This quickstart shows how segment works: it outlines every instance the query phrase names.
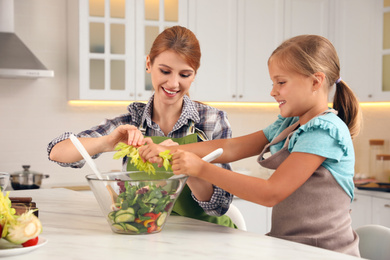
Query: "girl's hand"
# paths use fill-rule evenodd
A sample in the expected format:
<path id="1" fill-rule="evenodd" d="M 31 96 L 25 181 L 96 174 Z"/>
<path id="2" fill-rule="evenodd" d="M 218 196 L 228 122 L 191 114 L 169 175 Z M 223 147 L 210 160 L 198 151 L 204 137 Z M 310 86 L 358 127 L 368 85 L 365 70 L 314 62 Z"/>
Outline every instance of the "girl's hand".
<path id="1" fill-rule="evenodd" d="M 145 138 L 144 141 L 147 145 L 142 146 L 138 149 L 140 157 L 144 160 L 153 163 L 157 163 L 159 168 L 163 166 L 163 160 L 159 156 L 160 153 L 168 149 L 169 146 L 163 146 L 158 144 L 154 144 L 151 138 Z M 172 146 L 174 142 L 166 142 Z"/>
<path id="2" fill-rule="evenodd" d="M 122 142 L 135 147 L 139 147 L 145 144 L 145 140 L 144 137 L 141 132 L 138 128 L 132 125 L 120 125 L 112 132 L 108 135 L 107 136 L 108 147 L 108 151 L 113 151 L 116 145 L 120 142 Z"/>
<path id="3" fill-rule="evenodd" d="M 200 177 L 199 176 L 202 171 L 202 168 L 208 163 L 204 161 L 199 157 L 193 153 L 185 151 L 179 150 L 178 150 L 172 154 L 172 169 L 174 174 L 178 175 L 183 174 L 196 177 Z"/>
<path id="4" fill-rule="evenodd" d="M 179 145 L 178 143 L 171 140 L 172 139 L 168 139 L 160 143 L 160 145 L 165 146 L 172 146 Z"/>

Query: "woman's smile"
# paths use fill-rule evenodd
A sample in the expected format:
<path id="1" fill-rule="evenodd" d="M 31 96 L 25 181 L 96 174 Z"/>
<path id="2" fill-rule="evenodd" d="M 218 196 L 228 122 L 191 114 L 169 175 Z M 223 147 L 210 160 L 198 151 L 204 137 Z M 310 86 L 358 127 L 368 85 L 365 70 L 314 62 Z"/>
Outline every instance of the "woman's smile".
<path id="1" fill-rule="evenodd" d="M 172 97 L 174 97 L 178 92 L 179 94 L 180 90 L 176 91 L 167 89 L 168 88 L 161 87 L 167 96 Z"/>

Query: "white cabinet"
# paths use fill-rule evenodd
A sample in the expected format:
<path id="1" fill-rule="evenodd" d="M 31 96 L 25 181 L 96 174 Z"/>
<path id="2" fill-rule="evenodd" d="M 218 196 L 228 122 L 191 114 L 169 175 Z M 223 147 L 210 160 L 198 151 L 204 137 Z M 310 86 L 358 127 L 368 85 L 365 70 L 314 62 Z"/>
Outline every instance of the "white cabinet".
<path id="1" fill-rule="evenodd" d="M 373 214 L 372 223 L 375 224 L 383 225 L 389 227 L 390 227 L 390 199 L 379 198 L 373 197 L 372 204 Z"/>
<path id="2" fill-rule="evenodd" d="M 340 58 L 341 66 L 341 76 L 357 95 L 360 101 L 390 101 L 390 92 L 386 92 L 382 91 L 381 77 L 382 67 L 381 63 L 382 37 L 383 32 L 382 25 L 383 11 L 382 13 L 383 4 L 382 0 L 346 0 L 337 2 L 338 7 L 337 10 L 338 17 L 336 21 L 337 29 L 337 42 L 336 47 Z"/>
<path id="3" fill-rule="evenodd" d="M 271 81 L 268 73 L 267 60 L 272 51 L 277 47 L 281 40 L 281 31 L 283 15 L 283 9 L 280 9 L 282 1 L 254 0 L 192 0 L 189 7 L 189 27 L 197 36 L 200 42 L 202 53 L 202 60 L 200 68 L 190 94 L 193 99 L 203 101 L 241 101 L 258 102 L 273 101 L 269 94 L 271 90 Z"/>
<path id="4" fill-rule="evenodd" d="M 272 87 L 272 82 L 269 75 L 267 63 L 269 57 L 273 51 L 281 42 L 283 38 L 282 32 L 283 30 L 283 1 L 278 0 L 274 1 L 264 0 L 238 0 L 238 24 L 237 47 L 237 88 L 236 101 L 264 102 L 274 102 L 274 99 L 270 95 Z"/>
<path id="5" fill-rule="evenodd" d="M 331 35 L 334 31 L 334 24 L 333 22 L 335 15 L 332 8 L 332 0 L 285 0 L 284 9 L 284 39 L 303 34 L 314 34 L 323 36 L 327 38 L 331 41 L 333 40 L 333 35 Z"/>
<path id="6" fill-rule="evenodd" d="M 272 208 L 265 207 L 245 200 L 235 197 L 232 203 L 239 209 L 242 214 L 244 218 L 246 223 L 247 231 L 261 234 L 265 234 L 269 232 L 271 227 L 271 218 Z"/>
<path id="7" fill-rule="evenodd" d="M 272 52 L 283 40 L 299 34 L 318 34 L 330 38 L 334 26 L 331 0 L 277 0 L 273 1 L 265 0 L 192 0 L 189 7 L 189 28 L 193 30 L 199 39 L 202 50 L 202 64 L 190 94 L 193 99 L 204 101 L 234 101 L 257 102 L 273 102 L 274 100 L 270 95 L 272 83 L 269 77 L 267 62 Z"/>
<path id="8" fill-rule="evenodd" d="M 134 0 L 113 1 L 105 0 L 68 0 L 67 4 L 68 20 L 68 79 L 69 99 L 96 100 L 148 100 L 152 93 L 153 89 L 148 81 L 149 74 L 145 74 L 145 59 L 156 36 L 167 27 L 178 25 L 187 26 L 187 18 L 188 0 L 168 1 L 158 0 L 154 1 Z"/>
<path id="9" fill-rule="evenodd" d="M 237 74 L 236 70 L 237 58 L 236 52 L 237 46 L 237 0 L 190 0 L 189 5 L 189 27 L 195 34 L 199 40 L 202 54 L 201 61 L 201 65 L 196 76 L 195 81 L 190 90 L 190 95 L 194 100 L 205 101 L 234 101 L 233 95 L 236 95 L 236 86 Z"/>
<path id="10" fill-rule="evenodd" d="M 390 193 L 383 192 L 377 191 L 368 191 L 357 190 L 355 193 L 355 197 L 351 205 L 352 228 L 356 229 L 358 227 L 370 224 L 377 224 L 386 226 L 390 228 Z"/>
<path id="11" fill-rule="evenodd" d="M 352 226 L 355 230 L 358 227 L 366 225 L 371 223 L 372 219 L 372 208 L 371 210 L 372 205 L 371 200 L 372 202 L 372 197 L 368 195 L 359 194 L 355 194 L 354 200 L 353 201 L 351 205 L 351 210 Z"/>
<path id="12" fill-rule="evenodd" d="M 68 71 L 69 97 L 73 99 L 106 100 L 147 100 L 152 92 L 149 74 L 145 74 L 145 58 L 155 36 L 166 27 L 178 24 L 188 27 L 195 33 L 200 42 L 202 52 L 201 65 L 190 92 L 191 98 L 202 101 L 230 102 L 234 101 L 253 102 L 274 102 L 270 94 L 272 82 L 269 78 L 267 61 L 273 50 L 285 39 L 302 34 L 317 34 L 328 38 L 335 46 L 339 55 L 341 64 L 341 76 L 355 92 L 361 101 L 379 101 L 390 100 L 390 91 L 383 91 L 381 81 L 382 76 L 383 0 L 248 0 L 186 0 L 170 1 L 156 0 L 152 1 L 136 0 L 111 1 L 106 0 L 68 0 Z M 103 15 L 91 14 L 89 6 L 102 2 Z M 159 17 L 154 19 L 148 12 L 151 2 L 158 5 L 151 10 Z M 174 19 L 166 19 L 168 9 L 177 13 Z M 125 3 L 123 8 L 113 7 L 112 3 Z M 121 11 L 123 15 L 111 15 L 112 10 Z M 174 8 L 167 6 L 172 3 L 178 3 Z M 91 31 L 100 32 L 94 36 Z"/>

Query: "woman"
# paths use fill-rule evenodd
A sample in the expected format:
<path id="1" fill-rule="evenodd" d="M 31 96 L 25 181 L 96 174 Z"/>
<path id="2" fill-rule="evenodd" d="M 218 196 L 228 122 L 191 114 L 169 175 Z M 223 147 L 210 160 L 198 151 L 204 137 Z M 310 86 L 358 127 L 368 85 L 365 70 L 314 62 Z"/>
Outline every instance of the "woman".
<path id="1" fill-rule="evenodd" d="M 152 84 L 155 91 L 147 104 L 136 102 L 129 105 L 127 114 L 106 121 L 102 124 L 76 135 L 94 159 L 104 152 L 111 152 L 120 141 L 136 147 L 144 144 L 143 135 L 151 137 L 157 144 L 164 141 L 164 145 L 180 144 L 231 137 L 231 130 L 226 113 L 206 105 L 191 100 L 188 96 L 189 89 L 194 80 L 199 67 L 201 54 L 198 40 L 190 30 L 180 26 L 174 26 L 163 31 L 155 40 L 146 61 L 146 71 L 151 74 Z M 205 181 L 190 177 L 187 182 L 188 187 L 184 188 L 172 211 L 178 214 L 227 226 L 235 227 L 230 218 L 221 215 L 226 213 L 232 200 L 231 194 Z M 68 138 L 71 133 L 67 132 L 49 143 L 48 148 L 49 159 L 56 162 L 60 165 L 79 168 L 85 164 L 80 154 Z M 134 170 L 133 166 L 129 164 L 126 157 L 123 162 L 123 170 Z M 231 170 L 230 164 L 222 164 L 223 168 Z"/>

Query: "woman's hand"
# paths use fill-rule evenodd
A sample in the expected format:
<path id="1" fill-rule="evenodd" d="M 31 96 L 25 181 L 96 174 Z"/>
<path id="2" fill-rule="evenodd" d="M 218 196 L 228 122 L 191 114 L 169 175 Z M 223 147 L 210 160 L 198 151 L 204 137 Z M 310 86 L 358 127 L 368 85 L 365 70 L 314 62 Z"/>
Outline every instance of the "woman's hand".
<path id="1" fill-rule="evenodd" d="M 196 177 L 199 177 L 202 171 L 202 169 L 207 163 L 199 157 L 193 153 L 181 150 L 178 150 L 172 154 L 172 169 L 174 174 L 178 175 L 183 174 Z"/>
<path id="2" fill-rule="evenodd" d="M 105 151 L 113 151 L 116 145 L 120 142 L 122 142 L 135 147 L 139 147 L 145 144 L 145 140 L 143 135 L 141 131 L 135 126 L 131 125 L 120 125 L 112 132 L 108 135 L 106 136 L 107 138 L 107 150 Z"/>

